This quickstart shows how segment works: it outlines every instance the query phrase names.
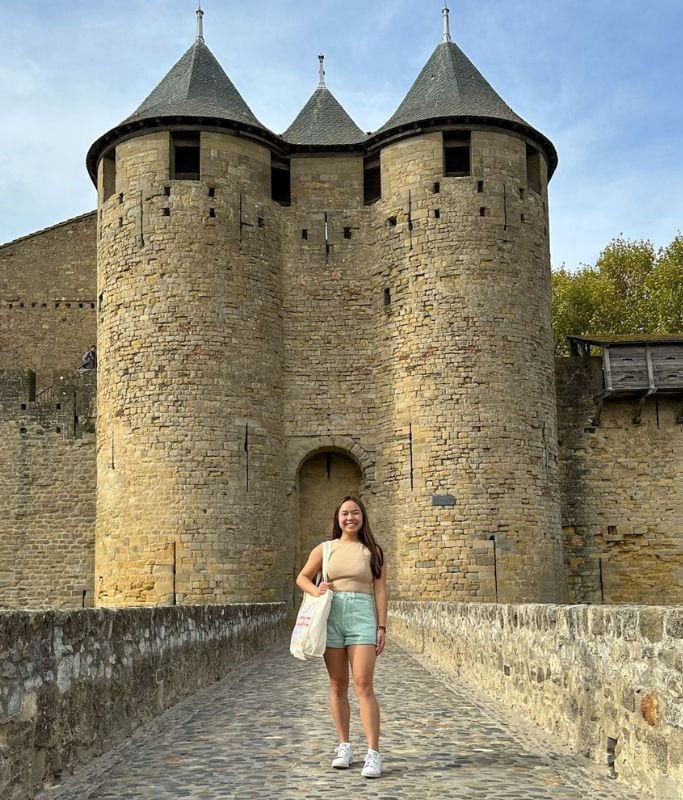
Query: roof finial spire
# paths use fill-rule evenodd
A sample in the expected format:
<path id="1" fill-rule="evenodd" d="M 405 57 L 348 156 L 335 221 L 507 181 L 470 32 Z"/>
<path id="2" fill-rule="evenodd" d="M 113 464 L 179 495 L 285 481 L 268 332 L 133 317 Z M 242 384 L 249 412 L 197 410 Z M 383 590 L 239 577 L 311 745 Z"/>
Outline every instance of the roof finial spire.
<path id="1" fill-rule="evenodd" d="M 319 88 L 325 88 L 326 86 L 325 82 L 324 55 L 320 54 L 318 57 L 319 61 L 319 67 L 320 77 Z"/>
<path id="2" fill-rule="evenodd" d="M 196 40 L 200 42 L 204 42 L 203 29 L 203 19 L 204 13 L 201 8 L 201 4 L 198 2 L 198 9 L 196 13 L 197 17 L 197 29 Z"/>
<path id="3" fill-rule="evenodd" d="M 443 33 L 442 42 L 447 43 L 452 41 L 450 33 L 449 10 L 446 3 L 444 3 L 444 7 L 442 11 L 443 23 Z"/>

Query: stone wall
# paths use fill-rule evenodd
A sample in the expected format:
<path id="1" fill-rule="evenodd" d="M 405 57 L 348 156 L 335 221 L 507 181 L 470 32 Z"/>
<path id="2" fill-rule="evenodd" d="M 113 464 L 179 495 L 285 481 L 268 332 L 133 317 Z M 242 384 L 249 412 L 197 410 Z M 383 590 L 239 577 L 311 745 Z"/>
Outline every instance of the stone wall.
<path id="1" fill-rule="evenodd" d="M 95 306 L 96 302 L 96 213 L 92 212 L 0 246 L 0 368 L 26 368 L 36 371 L 39 389 L 47 387 L 54 368 L 78 368 L 83 354 L 96 340 Z"/>
<path id="2" fill-rule="evenodd" d="M 204 686 L 217 680 L 280 633 L 288 615 L 283 604 L 256 605 L 172 607 L 35 612 L 0 612 L 0 796 L 5 800 L 28 800 L 43 785 L 49 785 L 123 741 L 133 730 Z"/>
<path id="3" fill-rule="evenodd" d="M 28 370 L 0 370 L 0 547 L 0 608 L 75 607 L 93 604 L 94 545 L 95 537 L 95 374 L 92 370 L 51 374 L 52 389 L 39 395 L 35 394 L 35 374 Z"/>
<path id="4" fill-rule="evenodd" d="M 592 398 L 601 385 L 601 358 L 574 358 L 557 360 L 559 431 L 562 485 L 562 517 L 569 602 L 669 604 L 683 603 L 683 493 L 680 488 L 683 475 L 683 425 L 677 422 L 682 410 L 680 398 L 651 398 L 644 406 L 640 424 L 632 424 L 637 402 L 627 398 L 608 400 L 603 407 L 599 427 L 591 424 L 597 410 Z"/>
<path id="5" fill-rule="evenodd" d="M 682 800 L 683 791 L 683 608 L 645 607 L 468 604 L 391 602 L 389 628 L 399 640 L 432 659 L 436 665 L 515 709 L 569 744 L 572 748 L 596 761 L 608 775 L 623 780 L 656 800 Z"/>

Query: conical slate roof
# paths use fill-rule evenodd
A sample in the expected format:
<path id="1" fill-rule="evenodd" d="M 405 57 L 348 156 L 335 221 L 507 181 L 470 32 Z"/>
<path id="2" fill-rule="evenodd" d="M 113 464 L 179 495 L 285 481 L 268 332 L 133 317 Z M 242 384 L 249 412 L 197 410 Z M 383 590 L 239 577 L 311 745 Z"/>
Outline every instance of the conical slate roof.
<path id="1" fill-rule="evenodd" d="M 165 116 L 193 116 L 210 117 L 239 122 L 263 128 L 203 40 L 197 39 L 194 43 L 132 115 L 127 118 L 124 123 Z"/>
<path id="2" fill-rule="evenodd" d="M 316 90 L 293 122 L 281 136 L 290 144 L 314 146 L 359 144 L 365 141 L 367 136 L 356 124 L 325 85 L 320 85 Z"/>
<path id="3" fill-rule="evenodd" d="M 474 116 L 506 120 L 527 125 L 500 97 L 455 43 L 448 41 L 439 44 L 395 113 L 378 133 L 410 123 L 441 117 Z"/>
<path id="4" fill-rule="evenodd" d="M 98 160 L 115 142 L 148 126 L 162 128 L 169 124 L 201 122 L 207 124 L 242 128 L 256 135 L 275 140 L 276 136 L 256 118 L 202 38 L 198 36 L 194 43 L 173 67 L 135 112 L 97 140 L 91 147 L 86 158 L 87 168 L 94 182 Z"/>
<path id="5" fill-rule="evenodd" d="M 457 45 L 448 39 L 439 43 L 402 102 L 388 122 L 375 132 L 374 136 L 381 138 L 390 131 L 421 122 L 446 118 L 452 121 L 459 119 L 466 122 L 499 123 L 504 127 L 520 130 L 538 142 L 548 157 L 551 174 L 557 163 L 557 154 L 551 142 L 519 116 L 506 104 Z"/>

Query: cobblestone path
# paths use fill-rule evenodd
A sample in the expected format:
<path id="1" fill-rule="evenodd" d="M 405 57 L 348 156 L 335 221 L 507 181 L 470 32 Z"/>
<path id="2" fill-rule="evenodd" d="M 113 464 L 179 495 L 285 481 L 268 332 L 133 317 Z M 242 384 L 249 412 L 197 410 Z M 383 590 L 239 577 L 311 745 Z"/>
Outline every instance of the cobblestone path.
<path id="1" fill-rule="evenodd" d="M 39 800 L 182 800 L 249 800 L 266 797 L 281 800 L 312 798 L 404 800 L 427 798 L 454 798 L 470 800 L 643 800 L 642 795 L 628 791 L 587 760 L 575 757 L 538 729 L 459 684 L 448 682 L 425 662 L 391 644 L 378 663 L 376 686 L 382 708 L 384 776 L 377 780 L 364 780 L 359 774 L 365 752 L 355 701 L 352 705 L 352 736 L 357 760 L 348 771 L 332 770 L 329 765 L 336 742 L 328 710 L 325 666 L 296 662 L 282 642 L 243 665 L 236 673 L 180 704 L 111 753 L 106 755 L 60 786 L 42 793 Z"/>

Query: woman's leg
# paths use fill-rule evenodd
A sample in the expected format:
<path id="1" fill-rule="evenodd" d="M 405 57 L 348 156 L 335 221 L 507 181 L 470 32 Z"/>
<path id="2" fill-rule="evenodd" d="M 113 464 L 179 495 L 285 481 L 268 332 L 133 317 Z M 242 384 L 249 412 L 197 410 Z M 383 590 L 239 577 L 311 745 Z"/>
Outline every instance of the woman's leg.
<path id="1" fill-rule="evenodd" d="M 345 648 L 327 648 L 324 655 L 330 683 L 330 707 L 339 742 L 349 742 L 350 730 L 350 709 L 348 696 L 349 682 L 349 660 Z"/>
<path id="2" fill-rule="evenodd" d="M 380 709 L 374 693 L 373 681 L 376 656 L 376 645 L 348 645 L 348 656 L 351 666 L 355 689 L 359 702 L 361 722 L 368 741 L 368 747 L 373 750 L 379 751 L 380 720 Z"/>

